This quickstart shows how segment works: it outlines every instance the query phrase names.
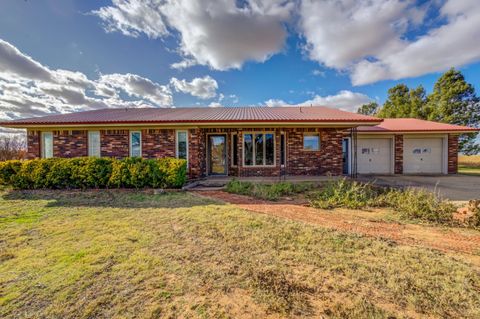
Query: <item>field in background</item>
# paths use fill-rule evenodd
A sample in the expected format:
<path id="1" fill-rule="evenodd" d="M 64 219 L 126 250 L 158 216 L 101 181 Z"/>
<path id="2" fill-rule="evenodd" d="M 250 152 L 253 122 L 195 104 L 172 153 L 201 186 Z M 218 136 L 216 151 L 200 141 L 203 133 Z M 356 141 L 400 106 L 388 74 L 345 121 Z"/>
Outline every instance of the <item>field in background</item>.
<path id="1" fill-rule="evenodd" d="M 480 175 L 480 155 L 468 155 L 470 156 L 463 155 L 459 155 L 459 173 L 467 174 Z"/>
<path id="2" fill-rule="evenodd" d="M 79 192 L 58 191 L 0 192 L 0 318 L 110 318 L 114 317 L 131 318 L 185 317 L 192 318 L 273 318 L 297 316 L 335 318 L 443 317 L 456 318 L 480 318 L 480 302 L 478 295 L 480 275 L 476 266 L 434 250 L 413 246 L 401 246 L 390 240 L 375 239 L 248 212 L 232 205 L 224 204 L 185 193 L 150 195 L 139 191 L 103 190 Z"/>

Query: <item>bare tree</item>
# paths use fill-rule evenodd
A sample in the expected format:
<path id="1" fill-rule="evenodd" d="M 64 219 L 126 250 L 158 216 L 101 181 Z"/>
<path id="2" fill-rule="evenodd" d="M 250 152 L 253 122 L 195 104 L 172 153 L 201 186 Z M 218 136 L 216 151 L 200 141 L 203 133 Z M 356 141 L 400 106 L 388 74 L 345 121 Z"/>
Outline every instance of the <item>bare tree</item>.
<path id="1" fill-rule="evenodd" d="M 24 136 L 16 134 L 9 134 L 5 135 L 0 135 L 0 161 L 3 161 L 17 159 L 21 159 L 25 158 L 26 152 L 26 142 Z"/>

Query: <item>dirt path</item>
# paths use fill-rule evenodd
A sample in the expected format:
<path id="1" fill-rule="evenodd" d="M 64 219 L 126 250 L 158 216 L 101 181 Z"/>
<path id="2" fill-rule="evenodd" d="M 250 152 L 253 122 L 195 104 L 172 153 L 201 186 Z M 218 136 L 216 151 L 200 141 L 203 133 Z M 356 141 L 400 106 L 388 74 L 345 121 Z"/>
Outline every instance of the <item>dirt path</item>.
<path id="1" fill-rule="evenodd" d="M 231 194 L 221 191 L 195 191 L 196 194 L 236 205 L 246 210 L 313 224 L 345 232 L 392 240 L 398 243 L 436 249 L 448 253 L 463 257 L 480 267 L 480 232 L 461 228 L 424 226 L 411 224 L 404 224 L 374 220 L 369 212 L 342 209 L 328 210 L 315 209 L 298 202 L 279 201 L 273 202 L 256 199 L 246 196 Z"/>

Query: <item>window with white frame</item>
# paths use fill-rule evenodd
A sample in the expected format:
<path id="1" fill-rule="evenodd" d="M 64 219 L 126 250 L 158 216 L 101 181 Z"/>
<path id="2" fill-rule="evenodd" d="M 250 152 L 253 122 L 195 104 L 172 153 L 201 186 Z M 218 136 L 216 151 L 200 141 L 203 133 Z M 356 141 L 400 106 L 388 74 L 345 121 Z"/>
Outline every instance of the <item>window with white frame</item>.
<path id="1" fill-rule="evenodd" d="M 312 151 L 316 151 L 320 150 L 320 137 L 318 133 L 305 133 L 303 139 L 303 149 L 305 150 Z"/>
<path id="2" fill-rule="evenodd" d="M 244 166 L 271 166 L 275 165 L 275 137 L 273 133 L 244 133 Z"/>
<path id="3" fill-rule="evenodd" d="M 42 132 L 41 137 L 41 152 L 42 158 L 52 158 L 53 156 L 53 133 L 51 132 Z"/>
<path id="4" fill-rule="evenodd" d="M 142 155 L 141 142 L 141 132 L 139 131 L 131 131 L 130 134 L 130 157 L 141 157 Z"/>
<path id="5" fill-rule="evenodd" d="M 176 134 L 176 157 L 180 159 L 183 159 L 188 160 L 188 133 L 185 129 L 181 131 L 177 131 Z"/>
<path id="6" fill-rule="evenodd" d="M 100 132 L 98 131 L 89 131 L 88 134 L 88 156 L 95 157 L 99 157 L 101 156 L 100 147 Z"/>

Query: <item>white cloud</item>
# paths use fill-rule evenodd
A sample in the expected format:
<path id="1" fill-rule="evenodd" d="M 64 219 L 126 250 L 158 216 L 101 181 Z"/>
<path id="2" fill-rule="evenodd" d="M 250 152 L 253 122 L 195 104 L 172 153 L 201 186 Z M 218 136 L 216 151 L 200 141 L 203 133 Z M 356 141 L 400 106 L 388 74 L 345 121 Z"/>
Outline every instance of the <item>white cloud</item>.
<path id="1" fill-rule="evenodd" d="M 420 37 L 414 41 L 405 43 L 397 50 L 375 61 L 364 60 L 354 66 L 352 76 L 352 83 L 356 85 L 368 84 L 385 79 L 397 79 L 418 76 L 432 72 L 443 71 L 453 66 L 460 66 L 480 60 L 480 47 L 475 39 L 480 39 L 480 4 L 475 0 L 454 1 L 450 0 L 441 9 L 441 14 L 448 20 L 447 24 L 431 30 L 425 35 Z"/>
<path id="2" fill-rule="evenodd" d="M 353 85 L 362 85 L 388 79 L 402 79 L 445 70 L 453 66 L 460 66 L 480 60 L 480 48 L 475 40 L 480 38 L 480 6 L 477 0 L 448 0 L 444 2 L 432 1 L 420 6 L 413 0 L 358 0 L 323 1 L 303 0 L 300 7 L 299 27 L 307 42 L 306 51 L 311 59 L 331 68 L 349 72 Z M 428 10 L 439 10 L 440 14 L 436 17 L 437 21 L 446 20 L 441 26 L 430 27 L 430 21 L 424 21 Z M 408 37 L 407 32 L 420 33 L 414 38 Z"/>
<path id="3" fill-rule="evenodd" d="M 145 99 L 160 106 L 166 107 L 167 106 L 171 106 L 173 101 L 171 91 L 169 87 L 164 85 L 161 85 L 139 75 L 129 74 L 109 74 L 100 76 L 99 83 L 109 88 L 122 91 L 133 97 Z"/>
<path id="4" fill-rule="evenodd" d="M 180 80 L 176 78 L 172 78 L 170 82 L 174 89 L 178 92 L 183 92 L 202 99 L 207 99 L 212 98 L 216 96 L 216 91 L 218 87 L 216 80 L 209 76 L 206 76 L 202 78 L 194 78 L 192 81 L 188 82 L 184 79 Z"/>
<path id="5" fill-rule="evenodd" d="M 168 34 L 167 29 L 164 23 L 164 18 L 160 12 L 160 7 L 163 1 L 147 0 L 140 1 L 132 0 L 112 0 L 112 6 L 103 7 L 98 10 L 91 12 L 103 19 L 106 32 L 118 31 L 128 36 L 137 37 L 144 32 L 149 38 L 156 38 Z"/>
<path id="6" fill-rule="evenodd" d="M 356 112 L 359 107 L 364 104 L 368 103 L 373 100 L 366 95 L 361 93 L 348 91 L 349 90 L 343 90 L 334 95 L 323 96 L 315 95 L 313 98 L 297 104 L 288 103 L 283 100 L 279 99 L 270 99 L 264 102 L 268 107 L 288 106 L 324 106 L 338 109 L 351 112 Z"/>
<path id="7" fill-rule="evenodd" d="M 223 107 L 223 105 L 221 103 L 217 102 L 211 102 L 209 105 L 209 107 Z"/>
<path id="8" fill-rule="evenodd" d="M 302 105 L 325 106 L 335 108 L 342 110 L 352 112 L 356 112 L 359 107 L 364 104 L 371 102 L 373 100 L 364 94 L 350 91 L 346 90 L 343 90 L 334 95 L 322 96 L 317 95 L 310 99 L 300 104 Z"/>
<path id="9" fill-rule="evenodd" d="M 290 106 L 292 105 L 288 103 L 283 100 L 279 99 L 270 99 L 264 102 L 264 104 L 268 107 L 273 107 L 286 106 Z"/>
<path id="10" fill-rule="evenodd" d="M 88 79 L 84 73 L 58 69 L 54 70 L 46 67 L 20 51 L 10 43 L 0 40 L 0 119 L 11 119 L 77 111 L 112 107 L 167 106 L 172 106 L 172 95 L 168 85 L 161 85 L 150 80 L 134 74 L 113 74 L 103 75 L 97 80 Z M 129 99 L 121 98 L 122 93 L 128 95 Z"/>
<path id="11" fill-rule="evenodd" d="M 263 62 L 272 55 L 282 50 L 287 34 L 283 23 L 289 20 L 294 3 L 290 1 L 280 0 L 247 0 L 242 6 L 238 6 L 236 0 L 205 0 L 201 1 L 181 0 L 136 0 L 122 1 L 113 1 L 112 5 L 92 12 L 103 20 L 107 31 L 119 31 L 126 35 L 137 36 L 141 32 L 152 38 L 164 37 L 167 33 L 166 25 L 174 32 L 179 34 L 180 42 L 179 50 L 185 59 L 181 62 L 173 64 L 172 68 L 183 68 L 195 64 L 206 65 L 218 70 L 224 70 L 232 68 L 240 69 L 245 61 L 254 61 Z"/>

